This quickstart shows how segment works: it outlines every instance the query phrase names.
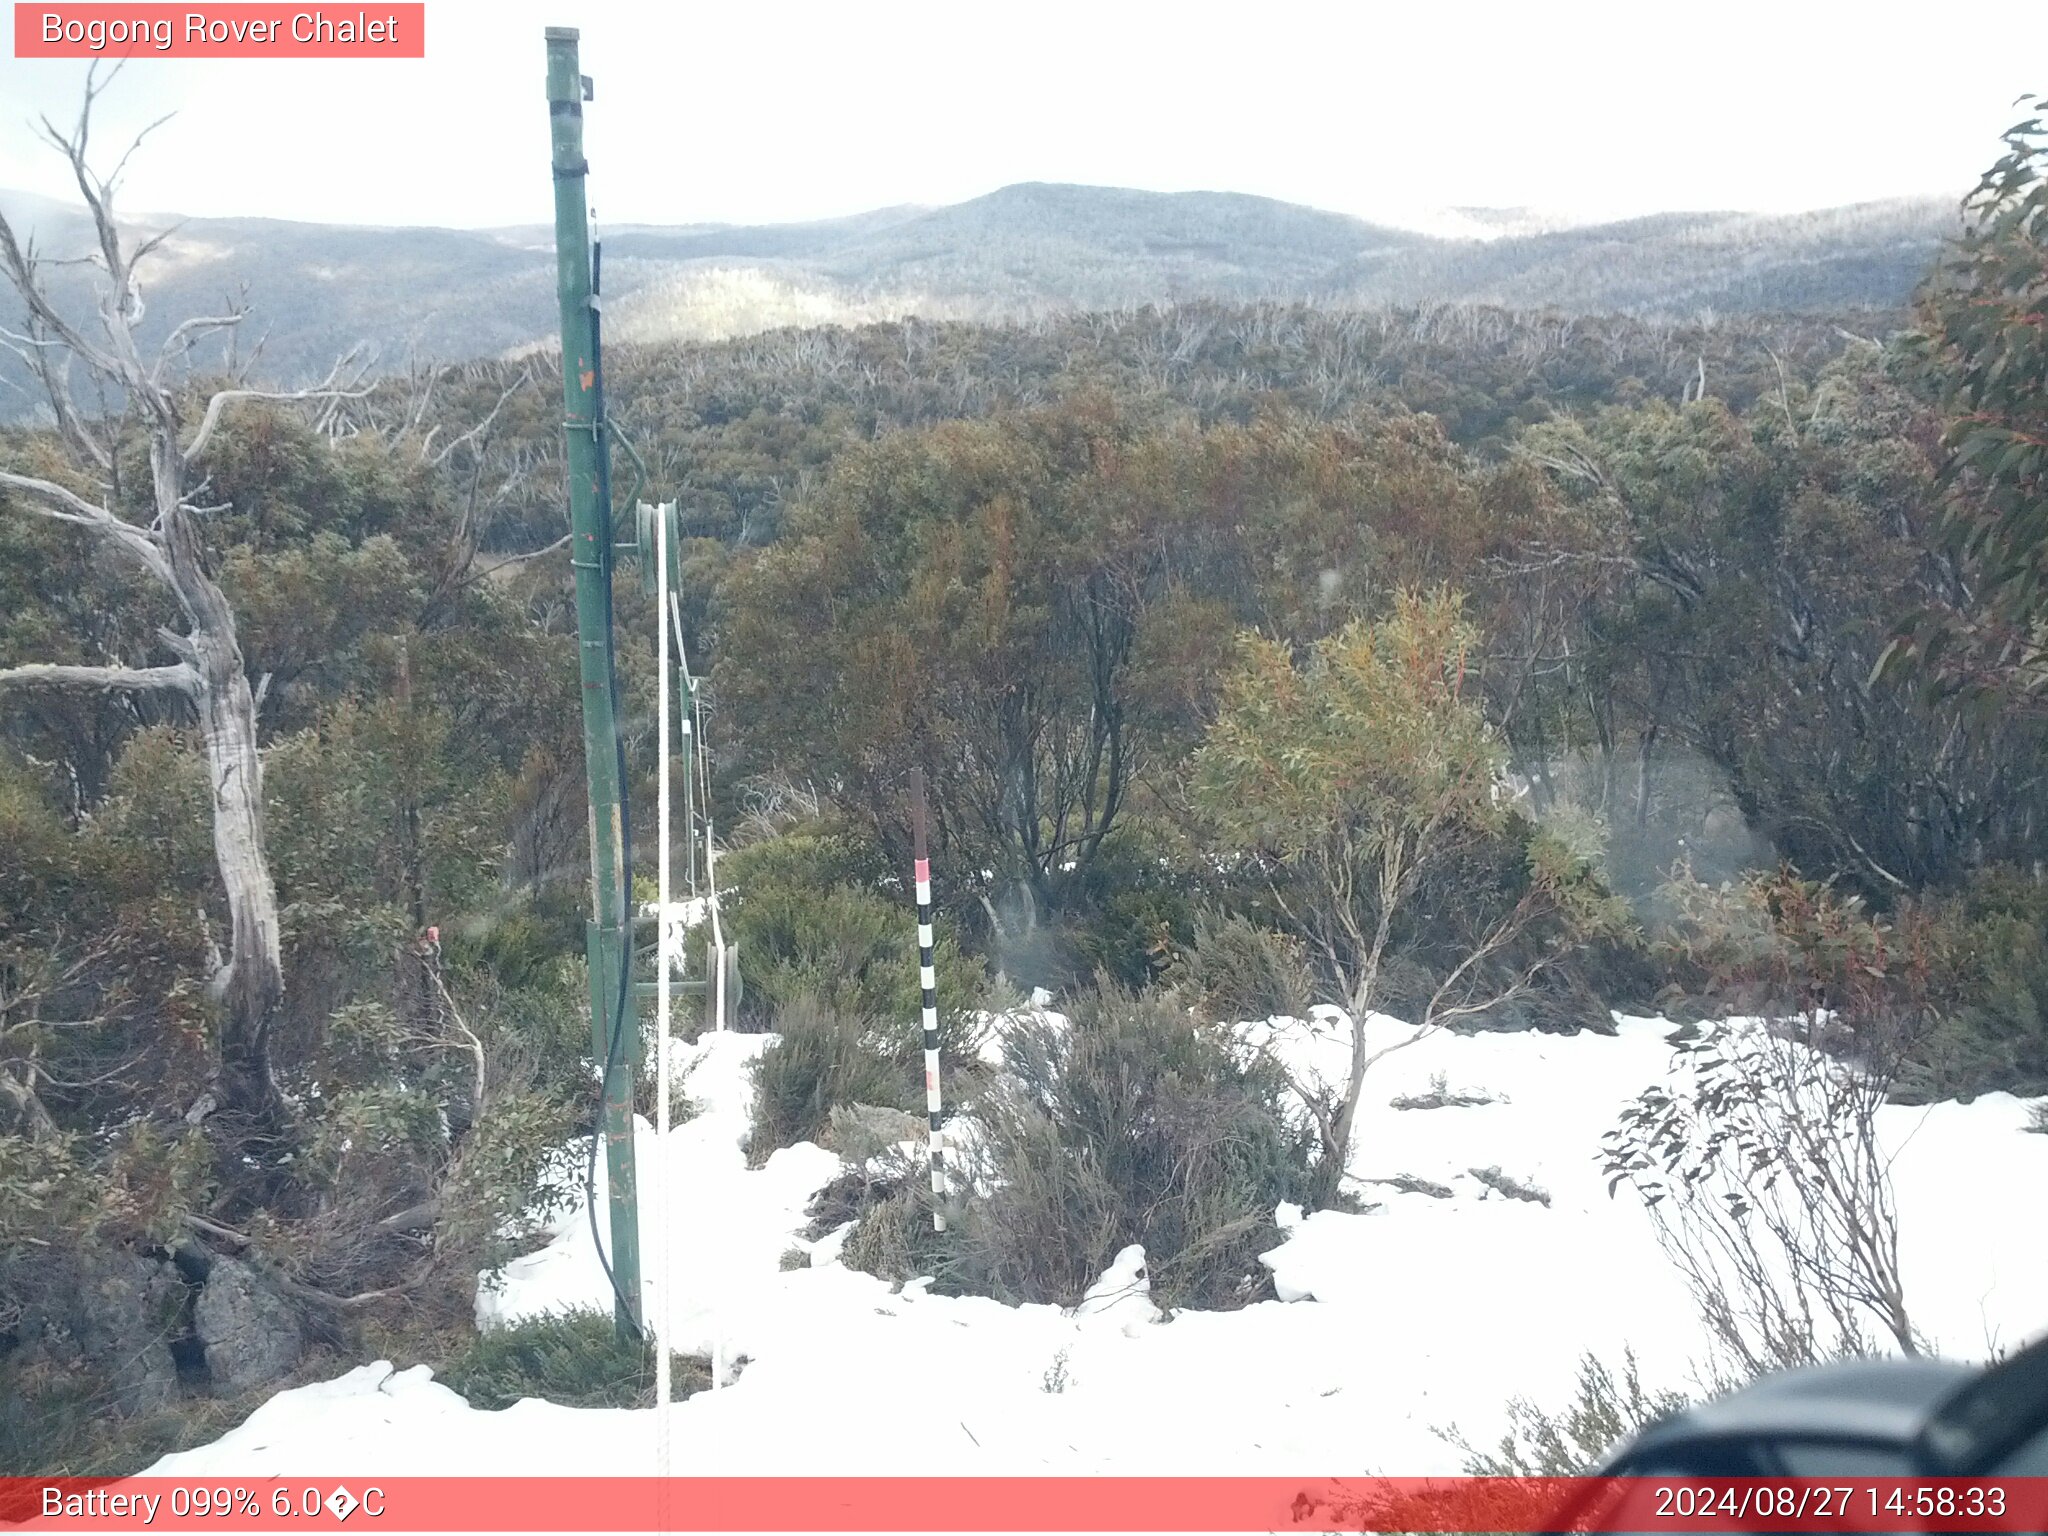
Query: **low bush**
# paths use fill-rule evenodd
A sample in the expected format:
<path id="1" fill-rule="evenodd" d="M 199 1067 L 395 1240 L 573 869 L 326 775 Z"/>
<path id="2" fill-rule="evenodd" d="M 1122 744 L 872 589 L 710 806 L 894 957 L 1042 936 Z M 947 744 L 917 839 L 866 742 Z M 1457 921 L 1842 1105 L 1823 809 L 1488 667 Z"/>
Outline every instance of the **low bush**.
<path id="1" fill-rule="evenodd" d="M 1208 914 L 1196 920 L 1194 943 L 1177 957 L 1170 975 L 1175 987 L 1194 1002 L 1205 1018 L 1234 1022 L 1279 1016 L 1304 1017 L 1316 999 L 1314 976 L 1299 939 L 1261 927 L 1239 914 Z"/>
<path id="2" fill-rule="evenodd" d="M 901 1283 L 926 1274 L 934 1278 L 933 1290 L 941 1294 L 974 1294 L 974 1276 L 962 1270 L 957 1214 L 947 1233 L 936 1232 L 933 1217 L 933 1193 L 921 1170 L 906 1167 L 894 1175 L 880 1179 L 856 1179 L 832 1192 L 835 1198 L 817 1208 L 841 1220 L 858 1217 L 840 1254 L 848 1267 Z"/>
<path id="3" fill-rule="evenodd" d="M 290 1381 L 230 1397 L 182 1397 L 159 1409 L 132 1414 L 118 1413 L 103 1381 L 82 1375 L 50 1380 L 33 1371 L 14 1371 L 0 1354 L 0 1470 L 6 1474 L 57 1477 L 131 1476 L 143 1471 L 161 1457 L 208 1443 L 224 1434 Z"/>
<path id="4" fill-rule="evenodd" d="M 874 1020 L 836 1011 L 815 996 L 799 995 L 784 1002 L 772 1017 L 777 1039 L 763 1051 L 755 1066 L 754 1120 L 748 1148 L 757 1162 L 776 1149 L 819 1138 L 825 1131 L 836 1105 L 866 1104 L 908 1109 L 909 1092 L 881 1030 Z"/>
<path id="5" fill-rule="evenodd" d="M 1507 1406 L 1509 1428 L 1493 1452 L 1477 1452 L 1459 1431 L 1451 1429 L 1438 1432 L 1465 1454 L 1464 1471 L 1471 1476 L 1512 1477 L 1566 1477 L 1586 1474 L 1623 1440 L 1690 1405 L 1685 1394 L 1648 1391 L 1643 1387 L 1634 1351 L 1625 1349 L 1620 1377 L 1590 1351 L 1581 1358 L 1576 1394 L 1570 1403 L 1556 1410 L 1544 1410 L 1527 1398 L 1514 1398 Z"/>
<path id="6" fill-rule="evenodd" d="M 1271 1062 L 1244 1054 L 1224 1027 L 1198 1021 L 1174 993 L 1133 994 L 1109 987 L 1080 999 L 1069 1028 L 1038 1019 L 1019 1024 L 1004 1039 L 1008 1072 L 979 1102 L 965 1172 L 976 1191 L 948 1227 L 949 1274 L 961 1287 L 1012 1301 L 1075 1303 L 1120 1248 L 1135 1241 L 1147 1247 L 1153 1295 L 1162 1305 L 1240 1306 L 1264 1292 L 1265 1276 L 1256 1256 L 1280 1241 L 1273 1214 L 1278 1203 L 1305 1198 L 1312 1141 L 1290 1115 L 1287 1087 Z"/>
<path id="7" fill-rule="evenodd" d="M 2002 1090 L 2024 1095 L 2048 1092 L 2048 884 L 2019 871 L 1995 869 L 1979 873 L 1961 892 L 1932 904 L 1928 915 L 1944 999 L 1938 1023 L 1910 1071 L 1901 1074 L 1902 1097 L 1939 1098 Z"/>
<path id="8" fill-rule="evenodd" d="M 841 1011 L 816 994 L 799 992 L 781 1003 L 771 1020 L 777 1039 L 763 1051 L 755 1067 L 754 1119 L 749 1141 L 750 1155 L 758 1162 L 780 1147 L 828 1139 L 833 1110 L 857 1105 L 921 1113 L 925 1108 L 923 1035 L 914 1013 L 909 1021 Z M 956 1011 L 942 1018 L 940 1037 L 951 1102 L 956 1103 L 977 1060 L 974 1026 L 969 1016 Z"/>
<path id="9" fill-rule="evenodd" d="M 573 1310 L 480 1333 L 438 1372 L 436 1377 L 479 1409 L 499 1410 L 525 1398 L 538 1398 L 572 1407 L 646 1408 L 654 1402 L 655 1374 L 654 1346 L 643 1339 L 619 1339 L 610 1310 Z M 710 1385 L 709 1368 L 702 1360 L 672 1355 L 672 1400 L 681 1400 Z"/>
<path id="10" fill-rule="evenodd" d="M 1088 862 L 1061 886 L 1055 927 L 1064 938 L 1059 963 L 1046 973 L 1046 984 L 1062 991 L 1089 984 L 1098 976 L 1128 987 L 1143 987 L 1160 978 L 1198 935 L 1194 898 L 1199 894 L 1204 870 L 1185 848 L 1176 845 L 1155 823 L 1121 821 Z"/>
<path id="11" fill-rule="evenodd" d="M 850 836 L 809 828 L 741 849 L 719 860 L 725 937 L 737 947 L 745 985 L 741 1022 L 765 1028 L 782 1006 L 803 995 L 845 1015 L 917 1022 L 921 1002 L 915 910 L 907 891 L 892 900 L 875 887 L 888 877 Z M 987 981 L 980 961 L 963 954 L 948 922 L 938 922 L 934 956 L 941 1006 L 950 1010 L 978 1007 Z M 706 938 L 700 926 L 690 937 L 692 974 L 704 974 L 700 951 Z"/>
<path id="12" fill-rule="evenodd" d="M 2048 884 L 2023 871 L 1995 867 L 1979 871 L 1954 892 L 1899 900 L 1888 913 L 1864 915 L 1858 902 L 1828 895 L 1828 910 L 1840 909 L 1873 950 L 1891 990 L 1910 997 L 1913 1027 L 1898 1034 L 1886 1062 L 1893 1099 L 1912 1104 L 2002 1090 L 2025 1096 L 2048 1091 Z M 1786 894 L 1798 885 L 1788 873 L 1753 876 L 1741 886 L 1714 890 L 1678 870 L 1659 894 L 1672 915 L 1656 936 L 1654 955 L 1672 994 L 1659 1003 L 1675 1017 L 1711 1018 L 1733 1013 L 1800 1012 L 1819 995 L 1832 1012 L 1845 1010 L 1844 993 L 1861 985 L 1862 972 L 1830 976 L 1832 937 L 1803 935 L 1786 917 Z"/>

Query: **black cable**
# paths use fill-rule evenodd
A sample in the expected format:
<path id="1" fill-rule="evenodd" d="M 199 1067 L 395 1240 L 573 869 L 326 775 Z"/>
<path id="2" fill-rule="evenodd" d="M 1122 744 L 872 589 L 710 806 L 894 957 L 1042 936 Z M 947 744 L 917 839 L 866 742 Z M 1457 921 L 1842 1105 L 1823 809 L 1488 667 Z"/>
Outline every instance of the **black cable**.
<path id="1" fill-rule="evenodd" d="M 645 1343 L 647 1334 L 618 1280 L 601 1238 L 595 1200 L 598 1147 L 603 1136 L 610 1076 L 618 1064 L 624 1040 L 623 1022 L 629 996 L 633 942 L 631 899 L 633 887 L 626 748 L 621 718 L 618 685 L 612 573 L 614 539 L 608 449 L 603 437 L 606 425 L 601 354 L 601 308 L 593 302 L 591 314 L 594 437 L 597 445 L 598 493 L 604 530 L 602 557 L 606 660 L 610 695 L 620 823 L 620 910 L 623 925 L 618 966 L 618 989 L 607 1032 L 607 1048 L 597 1090 L 597 1106 L 586 1172 L 586 1207 L 595 1250 L 620 1314 L 626 1317 L 637 1339 Z M 591 295 L 595 301 L 601 293 L 601 243 L 593 241 Z M 631 1134 L 630 1104 L 627 1131 Z"/>

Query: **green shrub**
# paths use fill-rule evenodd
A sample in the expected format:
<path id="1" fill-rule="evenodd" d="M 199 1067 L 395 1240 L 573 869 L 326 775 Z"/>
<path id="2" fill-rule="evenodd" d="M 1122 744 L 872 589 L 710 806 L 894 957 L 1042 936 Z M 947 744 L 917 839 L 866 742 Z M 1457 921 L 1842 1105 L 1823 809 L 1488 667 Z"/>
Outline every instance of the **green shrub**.
<path id="1" fill-rule="evenodd" d="M 832 1216 L 819 1224 L 828 1228 L 853 1215 L 859 1218 L 840 1253 L 845 1266 L 901 1283 L 926 1274 L 936 1278 L 932 1290 L 942 1294 L 971 1294 L 975 1277 L 962 1271 L 957 1224 L 942 1235 L 934 1229 L 932 1193 L 924 1169 L 906 1167 L 893 1177 L 876 1180 L 855 1175 L 821 1204 Z"/>
<path id="2" fill-rule="evenodd" d="M 831 818 L 803 821 L 781 835 L 762 839 L 720 855 L 717 866 L 720 889 L 737 892 L 752 887 L 827 887 L 844 884 L 871 888 L 902 872 L 890 870 L 872 842 Z"/>
<path id="3" fill-rule="evenodd" d="M 128 1415 L 117 1413 L 105 1382 L 84 1375 L 17 1369 L 0 1354 L 0 1473 L 52 1477 L 102 1477 L 135 1475 L 166 1455 L 200 1446 L 223 1435 L 291 1381 L 274 1383 L 234 1397 L 181 1398 L 160 1409 Z"/>
<path id="4" fill-rule="evenodd" d="M 1929 912 L 1945 998 L 1938 1024 L 1910 1072 L 1902 1073 L 1901 1088 L 1910 1096 L 1939 1098 L 2001 1089 L 2025 1096 L 2048 1091 L 2048 885 L 2018 871 L 1995 869 L 1981 872 L 1957 895 L 1930 905 Z"/>
<path id="5" fill-rule="evenodd" d="M 757 1162 L 775 1149 L 818 1138 L 825 1132 L 834 1105 L 867 1104 L 909 1109 L 909 1091 L 875 1020 L 838 1012 L 814 996 L 798 995 L 779 1007 L 773 1021 L 778 1039 L 763 1051 L 755 1066 L 754 1120 L 748 1147 Z"/>
<path id="6" fill-rule="evenodd" d="M 1157 980 L 1171 966 L 1178 952 L 1196 941 L 1197 923 L 1190 891 L 1201 874 L 1185 850 L 1165 843 L 1150 827 L 1118 825 L 1080 872 L 1060 892 L 1060 920 L 1072 957 L 1070 985 L 1086 985 L 1098 976 L 1135 989 Z M 1068 989 L 1056 975 L 1051 984 Z"/>
<path id="7" fill-rule="evenodd" d="M 1509 1429 L 1493 1453 L 1477 1452 L 1455 1428 L 1438 1432 L 1465 1453 L 1464 1472 L 1475 1477 L 1566 1477 L 1586 1474 L 1623 1440 L 1690 1405 L 1681 1393 L 1645 1391 L 1633 1351 L 1625 1348 L 1620 1378 L 1590 1351 L 1581 1358 L 1576 1395 L 1570 1403 L 1555 1411 L 1545 1411 L 1526 1398 L 1515 1398 L 1508 1403 Z"/>
<path id="8" fill-rule="evenodd" d="M 1887 912 L 1871 918 L 1830 892 L 1823 905 L 1846 915 L 1842 933 L 1859 933 L 1867 962 L 1841 971 L 1828 944 L 1841 940 L 1788 925 L 1786 899 L 1799 883 L 1788 874 L 1753 877 L 1741 887 L 1713 890 L 1679 870 L 1659 895 L 1674 917 L 1660 930 L 1652 953 L 1689 1018 L 1800 1008 L 1819 995 L 1838 1016 L 1859 993 L 1883 994 L 1894 1012 L 1911 1007 L 1911 1027 L 1896 1031 L 1895 1060 L 1888 1061 L 1892 1098 L 1909 1104 L 2002 1090 L 2025 1096 L 2048 1091 L 2048 884 L 2027 872 L 1994 866 L 1977 872 L 1956 891 L 1901 899 Z"/>
<path id="9" fill-rule="evenodd" d="M 839 1013 L 916 1024 L 921 1002 L 915 910 L 907 892 L 885 897 L 873 884 L 885 877 L 858 844 L 845 834 L 805 830 L 743 848 L 719 861 L 725 937 L 737 946 L 744 985 L 741 1019 L 763 1025 L 795 997 L 810 996 Z M 934 956 L 941 1007 L 958 1010 L 978 1006 L 987 982 L 980 962 L 963 954 L 948 922 L 938 922 Z M 706 933 L 701 926 L 692 933 L 688 952 L 692 974 L 702 975 Z"/>
<path id="10" fill-rule="evenodd" d="M 583 887 L 564 885 L 520 892 L 503 908 L 463 920 L 442 930 L 447 965 L 489 971 L 506 989 L 563 990 L 562 963 L 583 957 L 585 913 Z"/>
<path id="11" fill-rule="evenodd" d="M 1227 1021 L 1254 1020 L 1277 1016 L 1305 1017 L 1314 1000 L 1315 980 L 1299 939 L 1260 927 L 1239 914 L 1207 914 L 1197 920 L 1194 943 L 1177 957 L 1171 976 L 1177 988 L 1194 1000 L 1205 1018 Z"/>
<path id="12" fill-rule="evenodd" d="M 1239 1306 L 1262 1293 L 1267 1279 L 1256 1257 L 1279 1241 L 1274 1207 L 1306 1196 L 1312 1138 L 1291 1119 L 1287 1087 L 1271 1061 L 1242 1054 L 1224 1027 L 1196 1021 L 1173 993 L 1132 994 L 1110 987 L 1080 999 L 1068 1031 L 1041 1021 L 1022 1024 L 1005 1038 L 1006 1074 L 974 1111 L 981 1133 L 970 1171 L 979 1190 L 950 1225 L 951 1274 L 963 1287 L 1013 1301 L 1075 1303 L 1119 1249 L 1134 1241 L 1147 1247 L 1153 1295 L 1162 1305 Z"/>
<path id="13" fill-rule="evenodd" d="M 644 1340 L 619 1340 L 610 1310 L 573 1310 L 483 1332 L 436 1374 L 437 1378 L 480 1409 L 499 1410 L 530 1396 L 573 1407 L 648 1407 L 654 1402 L 655 1365 L 652 1345 Z M 678 1355 L 672 1357 L 672 1400 L 681 1400 L 710 1385 L 709 1369 L 704 1361 Z"/>
<path id="14" fill-rule="evenodd" d="M 763 1051 L 755 1066 L 756 1096 L 748 1150 L 755 1161 L 763 1160 L 777 1148 L 826 1138 L 833 1108 L 860 1104 L 921 1113 L 925 1105 L 922 1031 L 914 1017 L 908 1023 L 838 1010 L 815 994 L 797 993 L 780 1006 L 771 1021 L 778 1038 Z M 941 1020 L 941 1054 L 951 1086 L 948 1099 L 957 1101 L 966 1078 L 962 1070 L 976 1065 L 975 1027 L 967 1016 L 955 1012 Z"/>

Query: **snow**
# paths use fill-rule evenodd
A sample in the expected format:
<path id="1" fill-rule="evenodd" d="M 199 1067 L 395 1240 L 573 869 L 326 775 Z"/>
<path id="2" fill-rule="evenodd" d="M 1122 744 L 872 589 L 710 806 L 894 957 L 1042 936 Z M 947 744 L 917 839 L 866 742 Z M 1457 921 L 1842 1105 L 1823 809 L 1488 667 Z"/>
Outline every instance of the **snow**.
<path id="1" fill-rule="evenodd" d="M 693 1043 L 672 1042 L 671 1075 L 700 1106 L 694 1117 L 672 1128 L 665 1158 L 650 1123 L 635 1117 L 637 1163 L 644 1185 L 663 1178 L 672 1214 L 674 1282 L 677 1289 L 673 1347 L 683 1353 L 710 1354 L 717 1322 L 744 1314 L 761 1272 L 776 1273 L 783 1252 L 799 1245 L 808 1199 L 841 1172 L 840 1158 L 810 1143 L 776 1151 L 759 1171 L 747 1169 L 743 1145 L 749 1122 L 749 1069 L 772 1036 L 709 1032 Z M 480 1284 L 475 1315 L 481 1329 L 608 1301 L 609 1290 L 581 1198 L 555 1221 L 549 1246 L 509 1264 L 497 1284 Z M 640 1231 L 646 1305 L 652 1315 L 659 1305 L 654 1255 L 660 1232 L 652 1201 L 642 1201 Z M 596 1184 L 601 1229 L 609 1245 L 606 1162 L 598 1159 Z M 694 1239 L 700 1234 L 717 1234 L 716 1247 Z"/>
<path id="2" fill-rule="evenodd" d="M 1093 1283 L 1075 1309 L 1074 1317 L 1113 1323 L 1125 1337 L 1136 1338 L 1164 1319 L 1151 1297 L 1146 1252 L 1142 1244 L 1131 1244 L 1122 1249 L 1101 1276 Z"/>
<path id="3" fill-rule="evenodd" d="M 654 902 L 642 902 L 639 908 L 641 917 L 652 917 L 660 913 L 663 939 L 672 946 L 676 973 L 682 975 L 686 964 L 685 939 L 691 930 L 709 918 L 712 901 L 707 895 L 669 902 L 665 906 Z"/>
<path id="4" fill-rule="evenodd" d="M 1264 1257 L 1279 1297 L 1235 1312 L 1162 1314 L 1150 1298 L 1142 1248 L 1126 1246 L 1075 1310 L 934 1296 L 918 1281 L 899 1290 L 838 1262 L 845 1229 L 806 1244 L 806 1202 L 841 1169 L 836 1155 L 806 1144 L 745 1166 L 750 1066 L 770 1037 L 719 1033 L 674 1048 L 673 1067 L 699 1108 L 661 1147 L 639 1126 L 641 1165 L 666 1174 L 677 1294 L 674 1346 L 744 1362 L 729 1385 L 674 1407 L 670 1456 L 675 1474 L 1430 1474 L 1458 1471 L 1462 1455 L 1437 1432 L 1453 1425 L 1481 1446 L 1498 1438 L 1510 1396 L 1560 1403 L 1587 1349 L 1613 1362 L 1632 1344 L 1648 1385 L 1687 1385 L 1706 1352 L 1693 1307 L 1630 1192 L 1609 1198 L 1598 1143 L 1626 1101 L 1671 1072 L 1668 1022 L 1620 1017 L 1615 1035 L 1415 1034 L 1398 1019 L 1367 1020 L 1368 1050 L 1399 1045 L 1369 1071 L 1346 1186 L 1373 1207 L 1362 1213 L 1279 1211 L 1284 1240 Z M 157 1462 L 157 1475 L 647 1473 L 654 1465 L 654 1414 L 523 1402 L 496 1414 L 473 1409 L 420 1368 L 377 1364 L 280 1395 L 219 1441 Z M 1907 1297 L 1921 1326 L 1946 1353 L 1975 1359 L 2048 1330 L 2048 1227 L 2023 1215 L 2048 1179 L 2048 1136 L 2026 1134 L 2027 1105 L 1998 1093 L 1970 1102 L 1882 1110 L 1878 1130 L 1894 1161 Z M 579 1195 L 543 1250 L 516 1262 L 477 1298 L 480 1327 L 609 1300 Z M 1303 1079 L 1343 1071 L 1346 1021 L 1331 1009 L 1239 1028 L 1247 1049 L 1267 1044 Z M 1435 1078 L 1497 1097 L 1482 1106 L 1398 1110 L 1388 1100 L 1428 1092 Z M 1474 1176 L 1494 1167 L 1550 1202 L 1511 1198 Z M 1380 1182 L 1402 1176 L 1450 1188 L 1448 1199 Z M 808 1249 L 811 1268 L 780 1269 L 789 1248 Z M 641 1233 L 651 1275 L 657 1231 L 650 1214 Z"/>

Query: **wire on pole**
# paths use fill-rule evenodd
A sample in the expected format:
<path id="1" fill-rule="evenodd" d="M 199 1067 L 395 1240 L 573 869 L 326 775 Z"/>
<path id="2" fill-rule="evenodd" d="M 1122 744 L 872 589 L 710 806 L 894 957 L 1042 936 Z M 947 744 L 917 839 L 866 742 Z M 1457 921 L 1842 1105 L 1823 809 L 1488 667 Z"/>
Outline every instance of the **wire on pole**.
<path id="1" fill-rule="evenodd" d="M 714 831 L 710 811 L 709 780 L 710 765 L 696 680 L 690 671 L 683 633 L 679 595 L 666 585 L 669 573 L 664 563 L 661 607 L 666 613 L 688 702 L 679 725 L 689 759 L 685 774 L 688 875 L 693 901 L 699 894 L 696 837 L 702 836 L 705 907 L 711 930 L 708 951 L 711 967 L 707 990 L 709 1021 L 716 1032 L 727 1031 L 730 1011 L 738 1000 L 728 992 L 734 958 L 725 938 L 715 874 Z"/>
<path id="2" fill-rule="evenodd" d="M 656 1142 L 649 1180 L 656 1231 L 655 1421 L 657 1470 L 665 1490 L 670 1469 L 671 1357 L 673 1286 L 669 1177 L 671 996 L 674 982 L 674 943 L 671 914 L 670 644 L 665 600 L 657 611 L 658 647 L 658 781 L 656 1057 Z M 656 516 L 654 538 L 660 592 L 667 597 L 667 516 Z"/>
<path id="3" fill-rule="evenodd" d="M 713 855 L 713 836 L 709 810 L 709 760 L 702 727 L 702 708 L 689 663 L 676 580 L 667 557 L 667 540 L 674 503 L 656 508 L 656 603 L 662 653 L 666 655 L 672 643 L 685 704 L 679 722 L 684 760 L 686 866 L 694 922 L 708 916 L 711 933 L 705 956 L 710 969 L 707 991 L 710 1021 L 717 1032 L 727 1028 L 728 949 L 723 935 Z M 712 1391 L 722 1390 L 725 1368 L 724 1334 L 713 1318 Z M 699 907 L 697 837 L 703 840 L 703 905 Z M 669 700 L 668 674 L 664 671 L 660 679 L 664 723 Z M 662 836 L 664 861 L 667 856 L 669 823 L 664 815 Z M 668 751 L 670 734 L 665 724 L 660 727 L 664 754 Z M 664 989 L 671 974 L 671 959 L 664 961 Z M 663 782 L 668 783 L 667 759 L 664 755 Z"/>
<path id="4" fill-rule="evenodd" d="M 948 1192 L 944 1162 L 940 1062 L 930 873 L 927 842 L 925 781 L 922 768 L 911 769 L 911 782 L 914 874 L 918 929 L 919 967 L 929 1135 L 930 1176 L 934 1200 L 934 1231 L 946 1232 L 944 1206 Z"/>

